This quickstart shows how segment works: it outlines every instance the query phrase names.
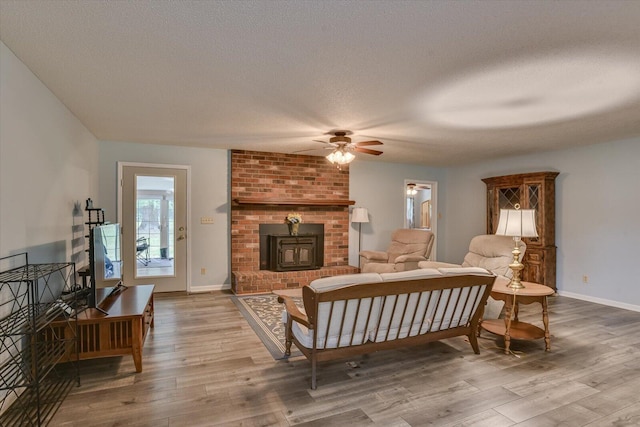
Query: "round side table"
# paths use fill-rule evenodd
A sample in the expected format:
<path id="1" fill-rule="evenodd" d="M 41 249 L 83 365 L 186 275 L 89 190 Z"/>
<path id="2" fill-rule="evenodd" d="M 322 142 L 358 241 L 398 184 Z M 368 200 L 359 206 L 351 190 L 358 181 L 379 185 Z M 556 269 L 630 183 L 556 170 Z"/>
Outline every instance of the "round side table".
<path id="1" fill-rule="evenodd" d="M 550 342 L 549 323 L 547 301 L 547 296 L 555 294 L 552 288 L 540 284 L 529 282 L 521 282 L 526 288 L 514 290 L 507 286 L 509 282 L 505 280 L 496 280 L 492 289 L 491 296 L 497 300 L 501 300 L 505 302 L 505 314 L 504 319 L 493 319 L 483 320 L 480 325 L 481 328 L 491 333 L 504 336 L 505 344 L 505 354 L 509 354 L 511 338 L 516 339 L 528 340 L 544 338 L 545 342 L 545 351 L 551 351 Z M 527 305 L 533 303 L 540 303 L 542 307 L 542 317 L 544 329 L 538 327 L 529 323 L 518 321 L 518 310 L 520 304 Z"/>

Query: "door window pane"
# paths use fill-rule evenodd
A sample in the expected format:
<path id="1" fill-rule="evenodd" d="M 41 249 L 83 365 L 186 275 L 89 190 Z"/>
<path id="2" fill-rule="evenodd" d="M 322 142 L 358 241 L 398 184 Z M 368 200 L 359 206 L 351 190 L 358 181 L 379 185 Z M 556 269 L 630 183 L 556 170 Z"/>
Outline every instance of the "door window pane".
<path id="1" fill-rule="evenodd" d="M 174 210 L 175 178 L 164 176 L 146 176 L 136 175 L 135 215 L 136 221 L 136 257 L 135 272 L 136 278 L 143 277 L 175 276 L 174 253 L 174 229 L 175 219 Z"/>

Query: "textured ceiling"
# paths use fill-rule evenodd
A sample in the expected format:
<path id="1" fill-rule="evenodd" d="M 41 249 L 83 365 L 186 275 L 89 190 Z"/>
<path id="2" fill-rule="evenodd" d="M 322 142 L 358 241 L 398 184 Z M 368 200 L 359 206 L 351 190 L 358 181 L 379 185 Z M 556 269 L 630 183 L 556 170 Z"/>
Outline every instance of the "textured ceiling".
<path id="1" fill-rule="evenodd" d="M 327 154 L 314 139 L 328 139 L 325 133 L 332 129 L 351 129 L 354 141 L 376 138 L 384 142 L 382 161 L 450 165 L 507 155 L 520 154 L 640 136 L 640 1 L 242 1 L 0 1 L 0 38 L 99 140 L 126 141 L 281 152 L 320 149 L 304 154 Z"/>

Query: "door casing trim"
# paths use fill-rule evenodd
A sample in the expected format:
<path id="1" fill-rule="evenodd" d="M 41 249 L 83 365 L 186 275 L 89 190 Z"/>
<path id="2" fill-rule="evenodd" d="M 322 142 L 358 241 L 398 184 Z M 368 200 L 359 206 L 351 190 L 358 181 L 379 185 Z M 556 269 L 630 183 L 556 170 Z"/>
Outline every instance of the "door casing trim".
<path id="1" fill-rule="evenodd" d="M 117 218 L 118 222 L 122 222 L 122 194 L 123 172 L 124 167 L 137 167 L 148 168 L 171 169 L 179 169 L 186 170 L 186 214 L 187 230 L 191 236 L 191 165 L 185 165 L 161 164 L 150 163 L 130 162 L 118 161 L 117 164 Z M 191 293 L 191 239 L 188 235 L 186 253 L 186 292 Z"/>

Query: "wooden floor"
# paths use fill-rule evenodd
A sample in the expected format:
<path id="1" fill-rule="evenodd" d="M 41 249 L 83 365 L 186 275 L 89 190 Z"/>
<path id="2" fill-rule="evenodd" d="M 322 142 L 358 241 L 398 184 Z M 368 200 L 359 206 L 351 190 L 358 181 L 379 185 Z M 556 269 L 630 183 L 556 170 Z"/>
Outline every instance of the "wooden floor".
<path id="1" fill-rule="evenodd" d="M 475 355 L 464 337 L 402 350 L 393 350 L 355 358 L 319 364 L 318 390 L 309 390 L 310 366 L 305 358 L 275 362 L 232 302 L 227 292 L 194 295 L 166 294 L 156 296 L 156 327 L 145 343 L 142 373 L 136 374 L 131 356 L 81 362 L 81 387 L 73 389 L 50 424 L 56 426 L 331 426 L 377 425 L 382 426 L 640 426 L 640 314 L 562 297 L 550 297 L 551 352 L 544 352 L 544 341 L 513 341 L 512 349 L 523 354 L 506 356 L 501 350 L 502 340 L 487 333 L 480 339 L 481 355 Z M 521 320 L 530 319 L 540 323 L 537 305 L 521 307 Z"/>

